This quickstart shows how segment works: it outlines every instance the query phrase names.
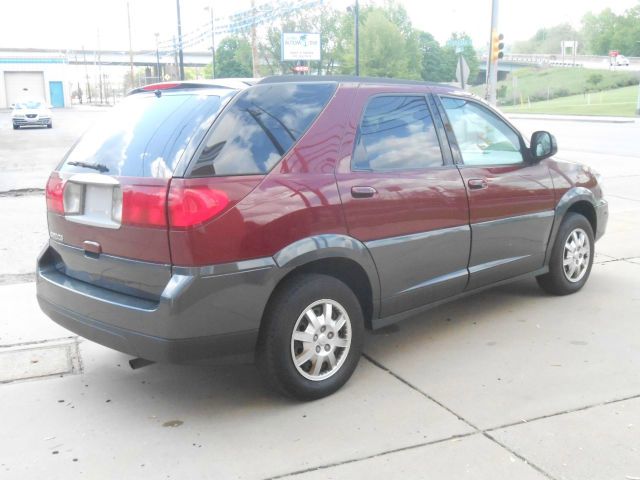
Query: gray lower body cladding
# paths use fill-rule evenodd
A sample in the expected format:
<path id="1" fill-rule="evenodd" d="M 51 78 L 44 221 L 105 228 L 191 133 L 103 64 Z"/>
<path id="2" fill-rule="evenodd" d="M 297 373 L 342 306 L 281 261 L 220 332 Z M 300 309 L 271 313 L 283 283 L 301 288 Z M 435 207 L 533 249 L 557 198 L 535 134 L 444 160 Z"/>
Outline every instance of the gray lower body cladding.
<path id="1" fill-rule="evenodd" d="M 204 268 L 174 268 L 161 293 L 155 299 L 139 295 L 143 282 L 139 276 L 140 268 L 147 269 L 147 265 L 141 266 L 134 260 L 129 260 L 132 278 L 138 273 L 138 283 L 128 294 L 122 289 L 116 290 L 67 275 L 61 266 L 55 243 L 51 242 L 39 257 L 36 280 L 38 302 L 43 311 L 56 322 L 79 335 L 125 353 L 155 361 L 186 362 L 208 358 L 233 357 L 248 359 L 253 355 L 263 311 L 274 286 L 272 280 L 275 264 L 271 258 L 246 261 Z M 106 257 L 103 262 L 117 261 L 120 269 L 127 260 Z"/>

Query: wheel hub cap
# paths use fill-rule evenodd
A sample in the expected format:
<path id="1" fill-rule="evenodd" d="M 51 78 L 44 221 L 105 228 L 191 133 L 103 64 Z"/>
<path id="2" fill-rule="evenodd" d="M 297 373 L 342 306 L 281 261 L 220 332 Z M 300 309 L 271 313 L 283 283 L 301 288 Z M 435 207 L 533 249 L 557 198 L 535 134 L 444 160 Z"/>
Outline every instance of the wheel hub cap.
<path id="1" fill-rule="evenodd" d="M 590 244 L 589 239 L 585 231 L 581 228 L 577 228 L 570 233 L 565 243 L 563 254 L 563 271 L 567 280 L 573 283 L 579 282 L 585 275 L 589 266 L 590 260 Z"/>
<path id="2" fill-rule="evenodd" d="M 293 363 L 300 374 L 309 380 L 318 381 L 328 378 L 337 372 L 343 364 L 347 357 L 351 342 L 352 334 L 350 319 L 344 307 L 334 300 L 324 299 L 315 302 L 308 306 L 299 317 L 294 327 L 291 339 L 291 352 Z"/>

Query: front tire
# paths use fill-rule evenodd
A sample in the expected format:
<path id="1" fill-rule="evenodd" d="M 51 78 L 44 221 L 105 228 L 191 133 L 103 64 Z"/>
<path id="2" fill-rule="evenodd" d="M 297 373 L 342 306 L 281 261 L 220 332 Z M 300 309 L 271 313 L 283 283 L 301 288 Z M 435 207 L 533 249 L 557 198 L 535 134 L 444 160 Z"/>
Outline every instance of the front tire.
<path id="1" fill-rule="evenodd" d="M 277 291 L 265 314 L 257 349 L 257 365 L 268 385 L 273 389 L 285 395 L 301 400 L 311 400 L 324 397 L 337 391 L 352 375 L 360 358 L 364 331 L 362 310 L 359 301 L 351 289 L 341 281 L 331 276 L 319 274 L 301 274 L 288 279 Z"/>
<path id="2" fill-rule="evenodd" d="M 50 129 L 52 128 L 52 122 L 47 124 L 47 128 Z"/>
<path id="3" fill-rule="evenodd" d="M 565 217 L 560 227 L 553 246 L 549 264 L 549 272 L 536 278 L 539 286 L 548 293 L 556 295 L 565 295 L 577 292 L 583 287 L 589 277 L 593 262 L 594 254 L 594 236 L 591 224 L 583 215 L 570 211 Z"/>
<path id="4" fill-rule="evenodd" d="M 16 130 L 20 128 L 20 126 L 16 124 L 13 124 L 13 129 Z"/>

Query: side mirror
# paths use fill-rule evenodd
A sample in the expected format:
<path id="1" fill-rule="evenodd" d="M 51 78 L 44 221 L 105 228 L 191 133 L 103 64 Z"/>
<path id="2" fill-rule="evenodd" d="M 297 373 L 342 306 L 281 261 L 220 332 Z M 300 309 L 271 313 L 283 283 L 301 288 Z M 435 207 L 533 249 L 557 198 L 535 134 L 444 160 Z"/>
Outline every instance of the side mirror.
<path id="1" fill-rule="evenodd" d="M 533 133 L 530 144 L 530 152 L 533 159 L 539 161 L 557 154 L 557 142 L 554 136 L 548 132 L 544 131 L 537 131 Z"/>

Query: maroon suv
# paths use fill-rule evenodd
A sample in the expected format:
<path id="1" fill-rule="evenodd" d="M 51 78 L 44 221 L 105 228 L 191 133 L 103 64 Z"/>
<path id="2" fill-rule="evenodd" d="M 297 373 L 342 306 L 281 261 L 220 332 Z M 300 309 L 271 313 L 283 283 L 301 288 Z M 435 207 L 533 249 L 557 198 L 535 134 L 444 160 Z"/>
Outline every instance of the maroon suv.
<path id="1" fill-rule="evenodd" d="M 138 89 L 77 142 L 49 178 L 46 191 L 50 240 L 38 261 L 37 288 L 40 307 L 56 322 L 88 339 L 150 361 L 185 362 L 214 357 L 255 358 L 267 381 L 280 391 L 305 400 L 335 392 L 353 373 L 362 349 L 364 329 L 376 329 L 437 305 L 506 281 L 534 275 L 544 290 L 557 295 L 577 292 L 587 280 L 593 262 L 594 242 L 605 232 L 608 210 L 595 174 L 587 166 L 550 159 L 557 151 L 555 138 L 547 132 L 535 132 L 529 143 L 506 119 L 480 99 L 452 87 L 398 80 L 299 76 L 267 78 L 258 82 L 164 83 Z"/>

